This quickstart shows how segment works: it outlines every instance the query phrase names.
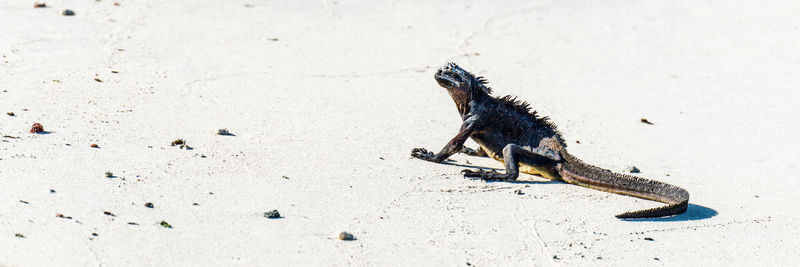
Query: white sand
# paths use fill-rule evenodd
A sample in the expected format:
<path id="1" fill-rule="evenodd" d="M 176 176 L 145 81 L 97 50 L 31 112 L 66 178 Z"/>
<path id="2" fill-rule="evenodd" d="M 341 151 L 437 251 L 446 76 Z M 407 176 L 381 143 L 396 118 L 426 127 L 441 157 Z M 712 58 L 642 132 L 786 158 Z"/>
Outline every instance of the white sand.
<path id="1" fill-rule="evenodd" d="M 31 2 L 0 0 L 0 134 L 20 137 L 0 139 L 0 266 L 90 265 L 407 265 L 609 265 L 650 264 L 683 265 L 770 263 L 797 264 L 800 253 L 800 168 L 797 163 L 800 146 L 800 5 L 795 1 L 743 1 L 645 1 L 630 3 L 612 1 L 472 3 L 429 2 L 315 1 L 120 0 L 117 7 L 112 1 L 64 0 L 46 2 L 50 8 L 34 9 Z M 449 60 L 488 78 L 498 94 L 517 94 L 559 125 L 573 153 L 594 164 L 620 172 L 632 164 L 643 170 L 640 175 L 685 187 L 692 195 L 688 213 L 671 219 L 620 221 L 613 214 L 660 204 L 524 175 L 532 183 L 486 183 L 461 178 L 459 166 L 429 163 L 409 158 L 410 149 L 422 146 L 437 152 L 456 132 L 461 122 L 448 95 L 432 79 L 434 70 Z M 455 155 L 455 164 L 501 167 L 492 160 Z M 338 231 L 350 231 L 359 240 L 348 242 L 331 239 Z M 183 137 L 194 150 L 183 150 L 169 145 L 175 139 Z M 40 122 L 50 134 L 28 134 L 32 123 Z M 284 218 L 268 220 L 261 213 L 277 208 Z M 227 128 L 237 136 L 214 136 L 218 128 Z M 61 16 L 64 8 L 75 10 L 76 17 Z M 174 227 L 168 230 L 158 225 L 163 219 Z M 105 171 L 112 171 L 118 178 L 104 178 Z M 639 123 L 643 116 L 656 125 Z"/>

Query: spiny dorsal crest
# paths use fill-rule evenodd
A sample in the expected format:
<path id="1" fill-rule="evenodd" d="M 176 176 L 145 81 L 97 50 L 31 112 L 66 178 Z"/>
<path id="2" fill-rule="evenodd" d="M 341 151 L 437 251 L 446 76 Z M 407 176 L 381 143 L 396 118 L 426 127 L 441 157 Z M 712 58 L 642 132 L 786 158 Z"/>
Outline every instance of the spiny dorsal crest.
<path id="1" fill-rule="evenodd" d="M 526 101 L 518 100 L 516 96 L 508 95 L 496 98 L 501 104 L 523 114 L 527 115 L 539 122 L 545 124 L 549 126 L 554 130 L 556 130 L 556 125 L 551 122 L 547 116 L 539 116 L 537 110 L 531 110 L 530 104 Z"/>

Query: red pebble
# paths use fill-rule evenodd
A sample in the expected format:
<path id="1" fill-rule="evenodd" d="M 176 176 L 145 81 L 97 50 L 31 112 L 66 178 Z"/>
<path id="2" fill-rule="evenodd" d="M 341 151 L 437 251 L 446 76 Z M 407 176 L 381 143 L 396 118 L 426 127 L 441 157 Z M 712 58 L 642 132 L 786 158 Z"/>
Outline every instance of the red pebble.
<path id="1" fill-rule="evenodd" d="M 30 133 L 39 133 L 44 132 L 43 126 L 39 123 L 34 123 L 30 131 Z"/>

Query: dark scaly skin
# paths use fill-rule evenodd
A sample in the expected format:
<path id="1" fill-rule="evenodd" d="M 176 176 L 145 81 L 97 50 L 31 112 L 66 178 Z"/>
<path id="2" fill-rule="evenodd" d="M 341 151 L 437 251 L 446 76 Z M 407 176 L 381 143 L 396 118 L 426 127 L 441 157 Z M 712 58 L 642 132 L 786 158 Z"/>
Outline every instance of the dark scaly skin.
<path id="1" fill-rule="evenodd" d="M 458 134 L 448 142 L 440 152 L 435 154 L 423 148 L 413 148 L 411 155 L 416 158 L 439 163 L 456 153 L 464 153 L 477 156 L 488 156 L 505 163 L 505 172 L 463 170 L 464 176 L 497 181 L 515 181 L 521 172 L 542 176 L 549 179 L 560 180 L 598 190 L 621 194 L 662 202 L 668 205 L 650 209 L 628 212 L 616 215 L 619 218 L 644 218 L 670 216 L 684 213 L 688 205 L 689 193 L 680 187 L 653 180 L 617 173 L 587 164 L 567 153 L 566 144 L 554 125 L 545 117 L 539 117 L 527 104 L 509 96 L 493 97 L 485 79 L 475 76 L 451 62 L 436 72 L 435 78 L 439 85 L 446 89 L 455 103 L 463 122 Z M 477 151 L 463 146 L 467 138 L 471 138 L 481 146 Z"/>

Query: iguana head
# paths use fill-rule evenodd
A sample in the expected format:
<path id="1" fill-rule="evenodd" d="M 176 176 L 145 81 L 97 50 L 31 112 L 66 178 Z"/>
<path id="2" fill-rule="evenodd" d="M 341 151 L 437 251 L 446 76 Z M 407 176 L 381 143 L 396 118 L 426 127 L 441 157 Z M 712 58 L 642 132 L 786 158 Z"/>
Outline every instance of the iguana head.
<path id="1" fill-rule="evenodd" d="M 477 77 L 461 68 L 457 64 L 450 62 L 438 70 L 435 75 L 435 78 L 441 87 L 445 88 L 451 96 L 456 104 L 461 114 L 465 114 L 467 105 L 472 98 L 477 94 L 491 94 L 491 89 L 485 85 L 487 81 L 482 77 Z"/>

